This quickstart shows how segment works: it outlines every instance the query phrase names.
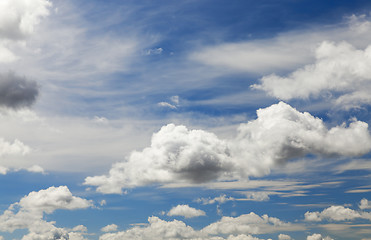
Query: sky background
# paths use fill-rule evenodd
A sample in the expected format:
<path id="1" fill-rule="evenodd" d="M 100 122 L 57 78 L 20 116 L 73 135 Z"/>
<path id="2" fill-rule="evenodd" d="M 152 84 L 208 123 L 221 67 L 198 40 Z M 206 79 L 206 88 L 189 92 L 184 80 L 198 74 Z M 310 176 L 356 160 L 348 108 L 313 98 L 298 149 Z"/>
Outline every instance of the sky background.
<path id="1" fill-rule="evenodd" d="M 371 122 L 371 1 L 241 0 L 134 1 L 126 0 L 0 0 L 0 240 L 16 239 L 29 240 L 115 240 L 130 239 L 139 240 L 182 239 L 205 240 L 351 240 L 371 240 L 371 138 L 369 126 Z"/>

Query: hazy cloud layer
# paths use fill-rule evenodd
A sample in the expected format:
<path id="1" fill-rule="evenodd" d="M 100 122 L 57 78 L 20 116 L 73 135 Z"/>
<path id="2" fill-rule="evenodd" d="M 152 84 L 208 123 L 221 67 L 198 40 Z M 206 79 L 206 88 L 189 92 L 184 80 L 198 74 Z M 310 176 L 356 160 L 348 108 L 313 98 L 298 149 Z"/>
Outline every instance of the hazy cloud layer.
<path id="1" fill-rule="evenodd" d="M 12 72 L 6 73 L 0 73 L 0 106 L 4 106 L 6 107 L 13 108 L 30 107 L 36 100 L 38 96 L 39 92 L 39 85 L 34 81 L 29 80 L 24 77 L 18 76 Z"/>
<path id="2" fill-rule="evenodd" d="M 200 209 L 193 208 L 187 205 L 178 205 L 174 207 L 166 214 L 169 216 L 182 216 L 186 218 L 192 218 L 202 216 L 206 216 L 206 213 L 202 210 L 198 210 Z"/>
<path id="3" fill-rule="evenodd" d="M 271 168 L 278 164 L 282 164 L 291 159 L 305 156 L 307 154 L 315 154 L 321 156 L 357 156 L 367 153 L 371 147 L 371 139 L 366 122 L 354 121 L 348 126 L 339 126 L 327 129 L 322 120 L 314 117 L 307 112 L 301 113 L 287 104 L 282 102 L 257 111 L 257 119 L 241 125 L 238 129 L 237 137 L 231 140 L 221 140 L 214 134 L 201 130 L 189 130 L 184 126 L 176 126 L 172 124 L 162 127 L 160 131 L 153 135 L 150 147 L 146 148 L 142 152 L 133 151 L 126 161 L 114 164 L 108 175 L 88 177 L 84 180 L 86 185 L 97 186 L 97 190 L 104 193 L 121 193 L 122 188 L 134 187 L 154 183 L 189 182 L 194 183 L 201 183 L 214 180 L 237 179 L 246 179 L 250 176 L 262 176 L 270 173 Z"/>
<path id="4" fill-rule="evenodd" d="M 321 41 L 337 41 L 341 40 L 346 41 L 357 47 L 362 48 L 366 47 L 371 39 L 371 24 L 365 16 L 357 16 L 353 15 L 347 19 L 345 24 L 326 29 L 319 27 L 312 29 L 282 33 L 270 39 L 247 40 L 235 43 L 226 43 L 214 46 L 207 46 L 190 55 L 192 59 L 205 64 L 219 68 L 225 68 L 234 71 L 246 72 L 258 74 L 269 73 L 280 71 L 293 69 L 309 63 L 315 58 L 313 51 Z"/>

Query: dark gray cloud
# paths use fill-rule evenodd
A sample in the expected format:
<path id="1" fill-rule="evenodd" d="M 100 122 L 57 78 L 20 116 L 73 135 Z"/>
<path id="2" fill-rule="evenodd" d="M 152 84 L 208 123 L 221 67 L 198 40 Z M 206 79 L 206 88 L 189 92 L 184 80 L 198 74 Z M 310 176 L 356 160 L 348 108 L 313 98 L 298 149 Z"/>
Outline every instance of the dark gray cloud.
<path id="1" fill-rule="evenodd" d="M 0 106 L 4 106 L 9 108 L 13 108 L 15 109 L 25 107 L 30 107 L 36 100 L 39 93 L 39 84 L 35 81 L 29 80 L 24 77 L 18 76 L 12 72 L 0 74 Z"/>

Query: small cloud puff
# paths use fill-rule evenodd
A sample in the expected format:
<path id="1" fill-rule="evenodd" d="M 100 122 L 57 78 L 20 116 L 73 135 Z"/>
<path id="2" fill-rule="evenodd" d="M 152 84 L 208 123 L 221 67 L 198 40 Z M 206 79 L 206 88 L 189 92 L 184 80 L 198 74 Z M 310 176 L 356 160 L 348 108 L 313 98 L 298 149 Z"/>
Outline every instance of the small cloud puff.
<path id="1" fill-rule="evenodd" d="M 162 48 L 156 48 L 152 49 L 149 49 L 143 53 L 145 54 L 143 55 L 148 55 L 146 56 L 153 55 L 158 55 L 162 54 L 163 50 Z"/>
<path id="2" fill-rule="evenodd" d="M 322 235 L 320 234 L 312 234 L 314 235 L 307 236 L 307 240 L 333 240 L 332 238 L 328 236 L 326 237 L 322 237 Z"/>
<path id="3" fill-rule="evenodd" d="M 190 207 L 187 205 L 177 205 L 177 206 L 172 208 L 167 214 L 169 216 L 182 216 L 186 218 L 192 218 L 201 216 L 205 216 L 206 214 L 204 211 Z"/>
<path id="4" fill-rule="evenodd" d="M 228 201 L 232 201 L 236 200 L 232 197 L 226 197 L 226 195 L 224 194 L 218 197 L 212 198 L 199 198 L 195 201 L 204 205 L 213 204 L 215 203 L 222 204 Z"/>
<path id="5" fill-rule="evenodd" d="M 101 229 L 102 232 L 113 232 L 117 231 L 118 227 L 116 224 L 111 224 L 109 225 L 108 225 L 102 228 Z"/>

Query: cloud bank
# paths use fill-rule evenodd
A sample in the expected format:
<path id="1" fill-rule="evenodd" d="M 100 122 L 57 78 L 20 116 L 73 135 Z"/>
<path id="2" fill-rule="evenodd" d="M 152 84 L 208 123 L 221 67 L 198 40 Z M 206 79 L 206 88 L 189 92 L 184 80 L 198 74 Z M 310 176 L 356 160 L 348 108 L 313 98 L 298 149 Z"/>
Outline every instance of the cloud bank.
<path id="1" fill-rule="evenodd" d="M 260 217 L 254 213 L 250 213 L 235 218 L 233 217 L 224 217 L 219 221 L 211 224 L 200 230 L 196 230 L 181 221 L 176 220 L 170 221 L 166 221 L 154 216 L 148 218 L 149 224 L 143 227 L 136 226 L 125 231 L 114 233 L 108 233 L 100 236 L 99 240 L 108 240 L 131 239 L 135 240 L 164 239 L 181 240 L 179 239 L 210 240 L 261 240 L 258 238 L 254 237 L 250 234 L 270 233 L 280 231 L 293 231 L 305 229 L 301 225 L 288 223 L 283 222 L 277 218 L 270 217 L 266 215 Z"/>
<path id="2" fill-rule="evenodd" d="M 369 152 L 371 147 L 371 137 L 368 131 L 367 123 L 359 121 L 353 121 L 347 126 L 338 126 L 328 129 L 321 119 L 315 117 L 306 112 L 302 113 L 285 103 L 281 102 L 257 111 L 257 119 L 239 126 L 236 138 L 229 140 L 221 140 L 215 134 L 200 130 L 189 130 L 184 126 L 176 126 L 172 124 L 162 127 L 160 131 L 154 134 L 150 146 L 139 152 L 134 150 L 125 162 L 120 162 L 113 165 L 108 175 L 88 177 L 84 180 L 86 185 L 97 186 L 97 191 L 104 193 L 121 193 L 122 189 L 156 183 L 186 182 L 193 183 L 202 183 L 217 180 L 233 180 L 246 179 L 250 176 L 262 176 L 270 173 L 272 167 L 278 164 L 282 164 L 289 160 L 311 154 L 328 157 L 335 156 L 357 156 Z"/>

